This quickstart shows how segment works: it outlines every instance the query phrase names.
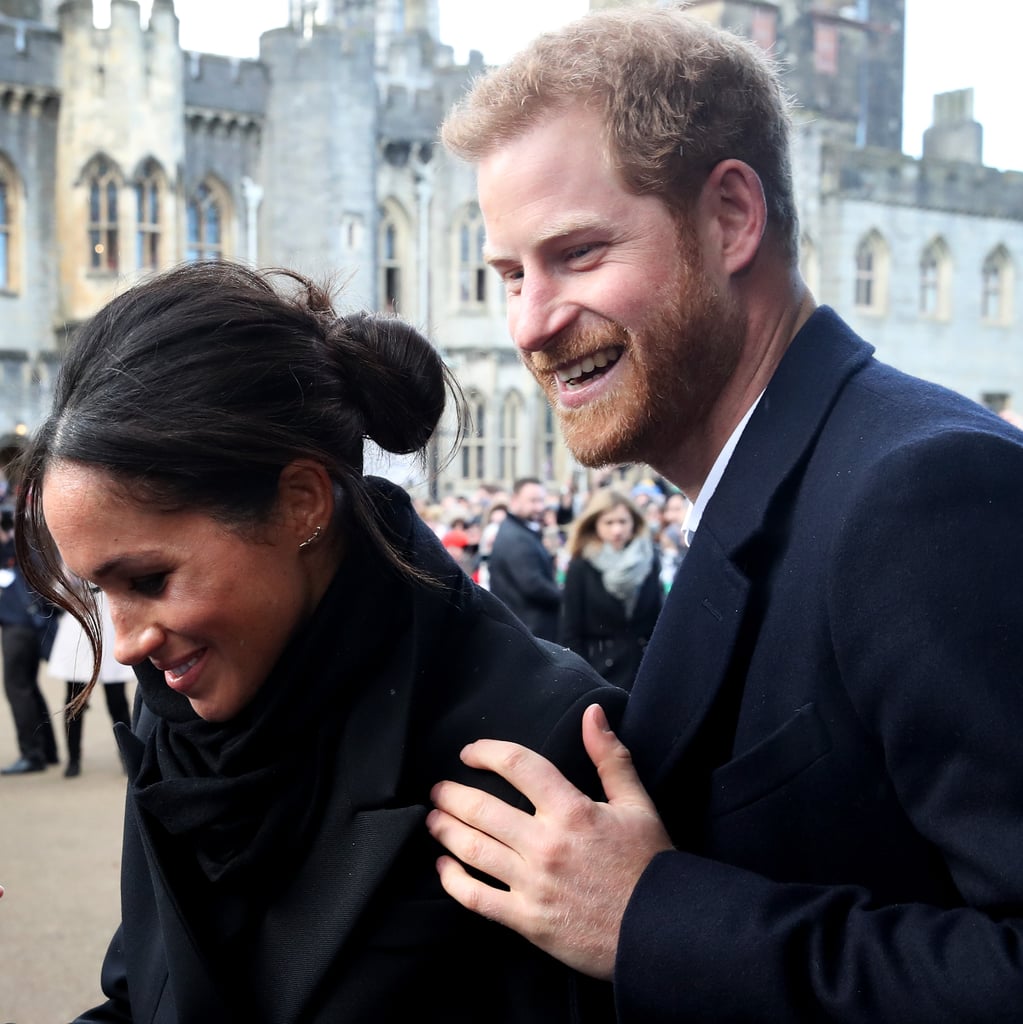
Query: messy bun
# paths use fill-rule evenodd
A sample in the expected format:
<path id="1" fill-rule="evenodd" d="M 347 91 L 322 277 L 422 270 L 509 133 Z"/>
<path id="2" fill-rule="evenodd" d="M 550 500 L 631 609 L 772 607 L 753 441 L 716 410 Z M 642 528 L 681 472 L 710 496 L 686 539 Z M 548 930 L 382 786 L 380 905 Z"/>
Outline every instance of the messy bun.
<path id="1" fill-rule="evenodd" d="M 363 478 L 363 447 L 367 437 L 388 452 L 423 456 L 450 397 L 455 405 L 454 449 L 461 437 L 464 418 L 461 394 L 436 349 L 419 332 L 396 317 L 362 313 L 339 315 L 328 290 L 294 271 L 258 271 L 225 261 L 186 264 L 147 280 L 114 299 L 75 334 L 58 378 L 52 410 L 25 453 L 19 543 L 39 549 L 45 561 L 39 585 L 63 579 L 41 514 L 41 484 L 50 463 L 69 459 L 101 468 L 122 480 L 136 497 L 168 507 L 201 510 L 232 526 L 264 523 L 275 507 L 280 470 L 298 458 L 320 461 L 334 480 L 340 514 L 350 527 L 361 528 L 399 570 L 411 572 L 392 541 L 383 535 Z"/>

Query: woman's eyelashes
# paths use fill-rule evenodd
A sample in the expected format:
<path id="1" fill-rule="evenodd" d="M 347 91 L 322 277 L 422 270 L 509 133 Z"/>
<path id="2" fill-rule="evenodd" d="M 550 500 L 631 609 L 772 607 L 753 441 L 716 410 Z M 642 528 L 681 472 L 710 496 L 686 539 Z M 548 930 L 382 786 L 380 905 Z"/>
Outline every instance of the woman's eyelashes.
<path id="1" fill-rule="evenodd" d="M 144 596 L 158 596 L 165 588 L 168 573 L 160 572 L 132 578 L 130 584 L 132 590 Z"/>

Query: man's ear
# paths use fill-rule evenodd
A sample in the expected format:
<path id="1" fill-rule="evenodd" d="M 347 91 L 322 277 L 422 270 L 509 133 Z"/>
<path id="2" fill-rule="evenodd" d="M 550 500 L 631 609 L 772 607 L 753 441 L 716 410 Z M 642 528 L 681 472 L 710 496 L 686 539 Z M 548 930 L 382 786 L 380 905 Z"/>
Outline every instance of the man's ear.
<path id="1" fill-rule="evenodd" d="M 320 536 L 329 531 L 334 516 L 334 498 L 333 483 L 323 464 L 311 459 L 298 459 L 287 465 L 281 472 L 278 483 L 278 505 L 283 523 L 295 533 L 297 544 L 316 534 Z"/>
<path id="2" fill-rule="evenodd" d="M 700 204 L 712 231 L 713 245 L 719 266 L 727 274 L 734 275 L 746 270 L 756 256 L 767 226 L 766 198 L 760 176 L 747 164 L 734 158 L 719 162 L 712 170 L 701 192 Z"/>

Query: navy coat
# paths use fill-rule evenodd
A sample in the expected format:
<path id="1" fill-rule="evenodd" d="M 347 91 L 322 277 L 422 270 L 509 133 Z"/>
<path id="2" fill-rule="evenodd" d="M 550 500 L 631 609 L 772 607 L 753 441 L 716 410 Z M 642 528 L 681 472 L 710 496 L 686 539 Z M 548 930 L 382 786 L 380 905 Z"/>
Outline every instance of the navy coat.
<path id="1" fill-rule="evenodd" d="M 739 442 L 668 597 L 632 693 L 622 732 L 679 848 L 655 858 L 639 882 L 626 913 L 616 968 L 616 998 L 622 1022 L 827 1021 L 912 1024 L 1013 1021 L 1023 1018 L 1023 600 L 1023 433 L 967 399 L 887 368 L 829 309 L 820 309 L 798 332 Z"/>

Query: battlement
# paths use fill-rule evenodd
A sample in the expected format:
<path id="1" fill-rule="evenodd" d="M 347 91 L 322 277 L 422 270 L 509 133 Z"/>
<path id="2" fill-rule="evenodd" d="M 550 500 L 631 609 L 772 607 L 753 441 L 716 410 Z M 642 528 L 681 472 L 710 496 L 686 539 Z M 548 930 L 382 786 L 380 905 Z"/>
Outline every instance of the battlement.
<path id="1" fill-rule="evenodd" d="M 185 59 L 184 98 L 186 107 L 191 108 L 219 110 L 260 117 L 265 113 L 269 86 L 269 80 L 266 66 L 257 60 L 239 59 L 195 52 L 186 52 Z"/>
<path id="2" fill-rule="evenodd" d="M 963 214 L 1023 221 L 1023 171 L 1004 171 L 964 161 L 919 159 L 881 148 L 859 148 L 842 144 L 832 144 L 824 147 L 821 184 L 822 195 Z"/>
<path id="3" fill-rule="evenodd" d="M 27 21 L 0 16 L 0 83 L 50 89 L 56 89 L 58 84 L 61 41 L 59 33 L 37 22 Z"/>

